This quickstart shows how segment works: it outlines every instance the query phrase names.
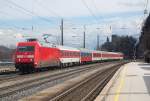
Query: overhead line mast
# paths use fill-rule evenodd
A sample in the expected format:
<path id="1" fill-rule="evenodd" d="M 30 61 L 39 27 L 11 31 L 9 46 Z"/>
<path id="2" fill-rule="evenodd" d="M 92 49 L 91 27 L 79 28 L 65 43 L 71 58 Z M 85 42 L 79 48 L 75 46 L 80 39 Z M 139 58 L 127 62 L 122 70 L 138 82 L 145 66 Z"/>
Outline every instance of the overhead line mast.
<path id="1" fill-rule="evenodd" d="M 64 22 L 63 24 L 63 19 L 61 19 L 61 44 L 63 47 L 64 44 L 64 42 L 63 33 L 64 35 L 63 30 L 63 26 Z"/>
<path id="2" fill-rule="evenodd" d="M 86 31 L 85 33 L 86 29 L 86 26 L 84 24 L 84 28 L 83 39 L 83 48 L 85 48 L 85 38 L 86 36 L 85 35 Z"/>

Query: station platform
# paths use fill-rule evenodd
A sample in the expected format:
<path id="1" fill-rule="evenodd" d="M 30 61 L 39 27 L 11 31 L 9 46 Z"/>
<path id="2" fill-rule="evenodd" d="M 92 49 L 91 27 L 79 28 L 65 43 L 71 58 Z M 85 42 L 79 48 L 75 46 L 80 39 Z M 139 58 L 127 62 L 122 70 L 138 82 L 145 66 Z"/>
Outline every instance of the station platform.
<path id="1" fill-rule="evenodd" d="M 150 101 L 150 64 L 142 62 L 133 62 L 123 65 L 118 72 L 119 73 L 114 75 L 116 76 L 111 79 L 114 79 L 110 81 L 106 86 L 105 90 L 103 90 L 101 94 L 94 100 L 97 101 Z"/>
<path id="2" fill-rule="evenodd" d="M 0 66 L 0 74 L 3 73 L 11 72 L 15 72 L 16 70 L 17 69 L 13 66 Z"/>

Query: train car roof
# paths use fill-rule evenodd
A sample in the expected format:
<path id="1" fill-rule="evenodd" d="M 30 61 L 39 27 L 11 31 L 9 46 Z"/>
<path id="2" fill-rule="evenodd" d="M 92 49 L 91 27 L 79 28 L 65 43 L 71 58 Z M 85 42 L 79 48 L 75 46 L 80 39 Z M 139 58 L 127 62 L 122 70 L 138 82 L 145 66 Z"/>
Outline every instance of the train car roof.
<path id="1" fill-rule="evenodd" d="M 79 48 L 80 51 L 85 52 L 92 52 L 92 50 L 87 49 L 83 48 Z"/>
<path id="2" fill-rule="evenodd" d="M 117 54 L 124 54 L 120 52 L 115 52 L 103 51 L 93 50 L 93 52 L 100 53 L 104 53 Z"/>
<path id="3" fill-rule="evenodd" d="M 99 53 L 103 52 L 98 50 L 93 50 L 92 52 Z"/>
<path id="4" fill-rule="evenodd" d="M 61 50 L 68 50 L 77 51 L 81 51 L 77 48 L 76 48 L 65 46 L 55 46 Z"/>
<path id="5" fill-rule="evenodd" d="M 123 54 L 120 52 L 112 52 L 106 51 L 102 51 L 100 52 L 105 52 L 113 54 Z"/>
<path id="6" fill-rule="evenodd" d="M 61 50 L 68 50 L 77 51 L 81 51 L 79 49 L 71 47 L 65 46 L 57 45 L 50 43 L 40 42 L 41 46 L 53 48 L 57 48 Z"/>

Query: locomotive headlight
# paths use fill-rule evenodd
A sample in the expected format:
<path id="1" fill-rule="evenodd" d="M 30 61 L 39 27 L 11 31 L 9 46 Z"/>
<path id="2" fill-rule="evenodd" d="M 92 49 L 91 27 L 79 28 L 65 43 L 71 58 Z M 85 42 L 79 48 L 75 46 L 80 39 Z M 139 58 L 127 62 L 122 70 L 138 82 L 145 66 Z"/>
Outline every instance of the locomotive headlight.
<path id="1" fill-rule="evenodd" d="M 34 55 L 28 55 L 27 58 L 34 58 Z"/>
<path id="2" fill-rule="evenodd" d="M 17 55 L 17 58 L 23 58 L 23 55 Z"/>

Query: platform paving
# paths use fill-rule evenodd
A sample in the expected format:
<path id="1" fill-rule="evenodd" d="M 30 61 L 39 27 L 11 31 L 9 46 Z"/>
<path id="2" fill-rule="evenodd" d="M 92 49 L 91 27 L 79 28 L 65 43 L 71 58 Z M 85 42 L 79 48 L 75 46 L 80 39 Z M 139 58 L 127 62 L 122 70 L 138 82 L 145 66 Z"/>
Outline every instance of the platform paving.
<path id="1" fill-rule="evenodd" d="M 120 71 L 116 77 L 116 78 L 113 84 L 105 96 L 105 100 L 104 98 L 103 101 L 150 101 L 150 64 L 142 62 L 133 62 L 123 65 Z M 98 98 L 94 101 L 101 101 Z"/>

